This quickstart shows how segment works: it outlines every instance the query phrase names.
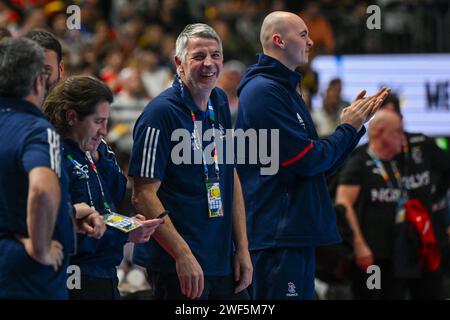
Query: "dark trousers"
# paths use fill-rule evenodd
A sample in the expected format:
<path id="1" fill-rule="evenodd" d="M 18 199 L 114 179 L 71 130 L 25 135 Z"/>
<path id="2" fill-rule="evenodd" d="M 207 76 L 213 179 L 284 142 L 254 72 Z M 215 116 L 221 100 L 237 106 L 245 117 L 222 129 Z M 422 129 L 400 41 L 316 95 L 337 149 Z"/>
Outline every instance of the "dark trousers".
<path id="1" fill-rule="evenodd" d="M 206 276 L 204 279 L 204 289 L 202 294 L 198 300 L 248 300 L 249 296 L 246 289 L 238 293 L 234 293 L 236 283 L 232 276 Z M 149 284 L 150 282 L 153 292 L 154 300 L 191 300 L 181 293 L 178 277 L 176 273 L 168 272 L 154 272 L 149 269 L 147 269 Z"/>
<path id="2" fill-rule="evenodd" d="M 311 300 L 315 299 L 314 283 L 315 273 L 315 247 L 304 247 L 302 248 L 276 248 L 259 250 L 251 252 L 251 256 L 254 270 L 252 283 L 249 290 L 252 299 L 257 300 Z"/>
<path id="3" fill-rule="evenodd" d="M 422 272 L 421 278 L 415 279 L 396 278 L 393 273 L 392 262 L 389 260 L 379 260 L 375 260 L 374 264 L 380 267 L 381 275 L 381 289 L 368 289 L 367 281 L 371 274 L 354 266 L 353 275 L 353 282 L 352 287 L 354 299 L 363 300 L 404 300 L 409 298 L 416 300 L 434 300 L 443 299 L 441 282 L 442 276 L 441 271 L 433 272 Z"/>
<path id="4" fill-rule="evenodd" d="M 118 288 L 118 278 L 99 278 L 81 275 L 81 288 L 69 290 L 69 299 L 72 300 L 120 300 L 120 294 Z"/>

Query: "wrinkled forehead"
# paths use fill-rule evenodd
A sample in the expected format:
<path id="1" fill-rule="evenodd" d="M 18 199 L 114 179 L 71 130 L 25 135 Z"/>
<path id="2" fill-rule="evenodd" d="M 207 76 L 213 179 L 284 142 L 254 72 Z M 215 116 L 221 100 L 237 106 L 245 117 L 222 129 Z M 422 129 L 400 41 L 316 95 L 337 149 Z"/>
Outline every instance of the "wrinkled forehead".
<path id="1" fill-rule="evenodd" d="M 198 37 L 193 37 L 189 39 L 188 39 L 186 47 L 188 53 L 199 51 L 218 51 L 222 52 L 222 48 L 221 46 L 216 39 L 212 38 Z"/>

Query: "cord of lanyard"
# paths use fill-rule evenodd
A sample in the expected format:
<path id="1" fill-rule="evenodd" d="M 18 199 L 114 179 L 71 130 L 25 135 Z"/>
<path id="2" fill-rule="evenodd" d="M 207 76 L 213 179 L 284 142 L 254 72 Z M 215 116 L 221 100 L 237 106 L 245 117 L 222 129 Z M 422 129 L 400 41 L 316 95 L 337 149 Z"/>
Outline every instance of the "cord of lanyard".
<path id="1" fill-rule="evenodd" d="M 104 209 L 109 213 L 111 212 L 111 211 L 110 207 L 106 199 L 102 183 L 101 181 L 96 167 L 89 152 L 85 153 L 87 159 L 89 162 L 93 170 L 96 175 L 102 197 Z M 95 209 L 95 207 L 89 182 L 89 177 L 88 173 L 83 171 L 81 164 L 74 160 L 72 156 L 69 153 L 67 156 L 68 160 L 72 162 L 77 169 L 86 179 L 86 186 L 87 188 L 90 205 L 91 207 Z"/>
<path id="2" fill-rule="evenodd" d="M 86 151 L 86 156 L 97 178 L 98 183 L 100 188 L 100 190 L 102 197 L 103 205 L 105 209 L 108 213 L 111 213 L 111 209 L 109 204 L 106 198 L 101 180 L 99 175 L 95 164 L 89 152 L 90 151 Z"/>
<path id="3" fill-rule="evenodd" d="M 374 153 L 372 149 L 368 148 L 368 153 L 371 158 L 379 170 L 381 174 L 383 179 L 388 186 L 389 188 L 393 189 L 394 187 L 392 182 L 382 162 Z M 402 196 L 402 197 L 406 198 L 405 191 L 402 184 L 401 179 L 401 175 L 395 162 L 396 161 L 391 161 L 389 162 L 398 186 L 400 189 Z"/>
<path id="4" fill-rule="evenodd" d="M 218 179 L 220 174 L 218 161 L 217 148 L 215 138 L 215 116 L 213 107 L 210 98 L 208 101 L 207 113 L 207 117 L 211 125 L 213 132 L 213 147 L 214 145 L 213 153 L 215 172 Z M 197 143 L 193 142 L 200 147 L 202 151 L 202 158 L 204 166 L 204 172 L 207 181 L 209 177 L 207 172 L 209 172 L 208 165 L 206 162 L 201 137 L 199 136 L 199 132 L 196 123 L 197 119 L 193 111 L 191 111 L 191 116 L 194 126 L 194 138 L 199 142 Z"/>

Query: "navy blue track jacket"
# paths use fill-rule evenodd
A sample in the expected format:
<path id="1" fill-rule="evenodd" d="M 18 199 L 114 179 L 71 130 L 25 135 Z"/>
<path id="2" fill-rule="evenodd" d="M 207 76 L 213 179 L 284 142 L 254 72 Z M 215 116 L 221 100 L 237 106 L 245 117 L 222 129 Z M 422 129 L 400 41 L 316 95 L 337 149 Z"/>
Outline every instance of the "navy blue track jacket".
<path id="1" fill-rule="evenodd" d="M 326 139 L 319 140 L 312 119 L 302 98 L 296 91 L 300 78 L 299 74 L 289 69 L 275 59 L 260 53 L 258 63 L 248 68 L 238 88 L 239 104 L 236 129 L 279 129 L 279 171 L 273 175 L 261 175 L 261 165 L 238 164 L 237 167 L 244 194 L 250 250 L 280 247 L 298 247 L 330 244 L 341 241 L 336 226 L 335 213 L 330 199 L 326 181 L 326 175 L 332 173 L 341 165 L 365 132 L 365 127 L 359 133 L 349 124 L 339 125 L 334 133 Z"/>

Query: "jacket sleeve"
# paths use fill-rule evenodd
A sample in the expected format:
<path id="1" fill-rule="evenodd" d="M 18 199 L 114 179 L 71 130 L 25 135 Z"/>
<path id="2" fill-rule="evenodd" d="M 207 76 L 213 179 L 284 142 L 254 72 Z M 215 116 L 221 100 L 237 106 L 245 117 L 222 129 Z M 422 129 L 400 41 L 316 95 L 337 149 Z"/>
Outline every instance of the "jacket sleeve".
<path id="1" fill-rule="evenodd" d="M 366 132 L 364 125 L 361 130 L 358 132 L 356 137 L 353 142 L 346 150 L 339 159 L 337 159 L 333 166 L 326 172 L 326 176 L 335 174 L 338 169 L 343 166 L 343 165 L 349 157 L 349 156 L 352 152 L 357 146 L 360 140 L 364 135 Z"/>
<path id="2" fill-rule="evenodd" d="M 263 86 L 247 86 L 240 96 L 240 106 L 243 106 L 242 114 L 246 128 L 263 129 L 279 129 L 279 164 L 284 168 L 302 176 L 312 176 L 332 170 L 342 163 L 345 158 L 357 142 L 359 136 L 354 128 L 347 124 L 340 125 L 332 135 L 323 140 L 313 139 L 309 133 L 314 128 L 306 128 L 307 122 L 300 122 L 296 113 L 289 105 L 290 99 L 286 97 L 286 93 L 274 83 L 268 83 Z"/>

